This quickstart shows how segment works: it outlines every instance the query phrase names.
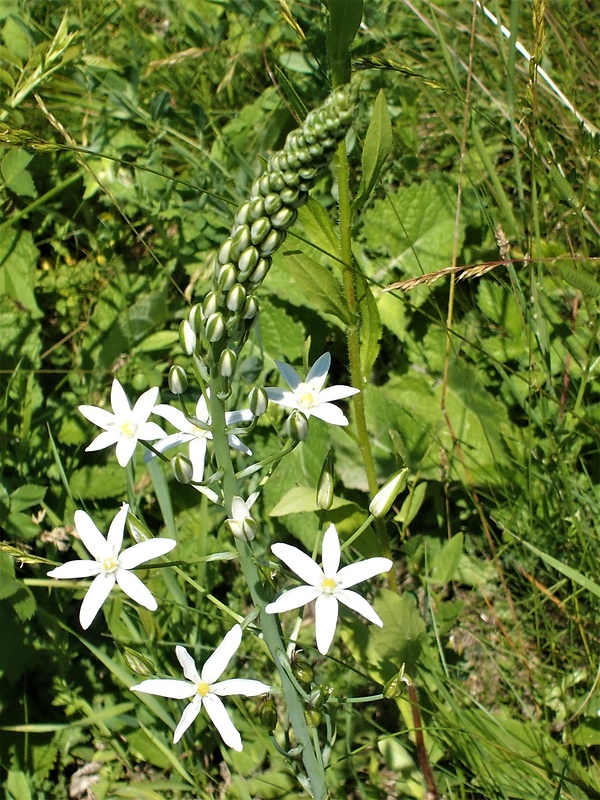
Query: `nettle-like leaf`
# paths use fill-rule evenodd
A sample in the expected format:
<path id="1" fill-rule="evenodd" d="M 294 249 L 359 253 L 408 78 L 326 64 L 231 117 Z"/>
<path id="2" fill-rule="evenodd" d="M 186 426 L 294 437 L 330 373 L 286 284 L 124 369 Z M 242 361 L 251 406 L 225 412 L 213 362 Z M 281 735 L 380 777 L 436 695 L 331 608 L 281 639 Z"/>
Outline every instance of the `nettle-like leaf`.
<path id="1" fill-rule="evenodd" d="M 352 318 L 345 299 L 340 291 L 339 285 L 329 269 L 316 262 L 307 255 L 297 251 L 287 251 L 285 255 L 287 268 L 298 285 L 305 295 L 317 309 L 324 313 L 332 314 L 347 325 L 351 324 Z"/>
<path id="2" fill-rule="evenodd" d="M 34 293 L 37 263 L 39 252 L 33 241 L 32 233 L 15 229 L 7 232 L 0 237 L 0 295 L 7 295 L 21 307 L 29 311 L 33 318 L 38 318 L 43 315 L 38 306 Z"/>
<path id="3" fill-rule="evenodd" d="M 392 128 L 384 92 L 380 91 L 374 104 L 371 120 L 365 139 L 362 156 L 362 176 L 357 195 L 352 204 L 352 210 L 353 214 L 365 205 L 371 194 L 382 169 L 392 149 Z"/>
<path id="4" fill-rule="evenodd" d="M 30 173 L 26 168 L 32 158 L 32 154 L 20 148 L 15 148 L 7 151 L 0 164 L 0 170 L 7 187 L 17 195 L 22 196 L 37 197 L 37 192 Z"/>

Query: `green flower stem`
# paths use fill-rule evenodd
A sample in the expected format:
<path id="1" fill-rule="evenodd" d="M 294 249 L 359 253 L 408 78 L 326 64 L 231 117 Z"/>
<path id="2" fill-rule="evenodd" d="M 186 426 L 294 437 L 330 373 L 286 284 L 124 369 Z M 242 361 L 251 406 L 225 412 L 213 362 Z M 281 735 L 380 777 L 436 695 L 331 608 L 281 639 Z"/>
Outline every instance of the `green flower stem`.
<path id="1" fill-rule="evenodd" d="M 302 748 L 302 758 L 314 800 L 325 800 L 327 793 L 324 768 L 318 747 L 316 747 L 304 716 L 304 710 L 301 698 L 281 662 L 281 654 L 285 654 L 285 644 L 282 639 L 276 617 L 265 612 L 265 607 L 272 598 L 266 596 L 249 543 L 236 539 L 236 543 L 241 567 L 251 593 L 253 601 L 260 611 L 260 620 L 263 636 L 278 671 L 286 704 L 286 709 L 296 737 Z M 231 515 L 231 505 L 233 497 L 239 493 L 237 480 L 230 453 L 225 420 L 225 407 L 219 395 L 225 393 L 226 381 L 219 373 L 217 367 L 213 367 L 211 374 L 210 408 L 214 450 L 218 466 L 224 472 L 222 485 L 226 512 Z M 213 348 L 214 363 L 218 364 L 220 355 L 218 342 Z"/>
<path id="2" fill-rule="evenodd" d="M 340 244 L 344 292 L 353 323 L 348 327 L 347 338 L 351 379 L 352 385 L 362 391 L 354 396 L 352 406 L 357 438 L 363 461 L 370 495 L 374 497 L 378 490 L 375 466 L 366 420 L 363 392 L 364 384 L 362 373 L 360 355 L 360 317 L 356 294 L 355 265 L 353 261 L 351 233 L 352 229 L 352 219 L 349 183 L 349 168 L 345 140 L 338 145 L 339 169 L 339 198 Z M 376 519 L 374 524 L 378 540 L 384 557 L 393 558 L 383 519 Z M 387 575 L 389 588 L 398 593 L 398 586 L 393 566 Z"/>

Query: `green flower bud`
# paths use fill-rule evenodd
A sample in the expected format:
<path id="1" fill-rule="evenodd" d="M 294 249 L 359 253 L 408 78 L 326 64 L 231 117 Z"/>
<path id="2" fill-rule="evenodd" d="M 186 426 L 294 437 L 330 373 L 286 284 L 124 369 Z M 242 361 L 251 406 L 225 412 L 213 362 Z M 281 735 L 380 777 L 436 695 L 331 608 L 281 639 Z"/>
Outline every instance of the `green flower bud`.
<path id="1" fill-rule="evenodd" d="M 250 205 L 250 209 L 248 217 L 248 221 L 253 222 L 261 217 L 265 216 L 265 200 L 262 198 L 257 198 L 252 201 Z"/>
<path id="2" fill-rule="evenodd" d="M 287 187 L 281 191 L 278 196 L 285 206 L 292 206 L 298 200 L 299 194 L 298 190 L 294 188 Z M 271 213 L 273 214 L 279 209 L 274 209 Z"/>
<path id="3" fill-rule="evenodd" d="M 264 199 L 264 209 L 266 214 L 270 216 L 272 214 L 276 212 L 280 209 L 282 205 L 282 200 L 285 204 L 286 201 L 283 197 L 284 192 L 291 191 L 286 188 L 281 191 L 281 197 L 280 194 L 272 193 L 267 194 Z"/>
<path id="4" fill-rule="evenodd" d="M 263 729 L 269 733 L 273 733 L 276 727 L 278 720 L 277 710 L 273 700 L 270 696 L 259 706 L 258 713 L 260 723 Z"/>
<path id="5" fill-rule="evenodd" d="M 188 384 L 187 375 L 185 369 L 179 365 L 174 365 L 170 368 L 168 380 L 170 391 L 174 394 L 178 395 L 182 394 L 187 390 Z"/>
<path id="6" fill-rule="evenodd" d="M 293 658 L 291 664 L 293 676 L 304 689 L 310 688 L 314 677 L 314 673 L 313 669 L 309 663 L 303 660 Z"/>
<path id="7" fill-rule="evenodd" d="M 190 325 L 192 329 L 196 334 L 200 334 L 203 330 L 203 326 L 204 316 L 202 306 L 201 304 L 195 304 L 190 310 L 188 316 L 188 320 Z"/>
<path id="8" fill-rule="evenodd" d="M 183 320 L 180 324 L 179 329 L 179 340 L 182 351 L 187 355 L 191 355 L 194 351 L 196 346 L 197 338 L 196 334 L 189 322 L 187 320 Z"/>
<path id="9" fill-rule="evenodd" d="M 326 704 L 333 692 L 333 686 L 327 685 L 320 685 L 311 692 L 309 698 L 309 702 L 314 709 L 321 709 L 325 703 Z"/>
<path id="10" fill-rule="evenodd" d="M 253 284 L 257 284 L 263 281 L 270 268 L 271 264 L 271 258 L 260 258 L 254 270 L 248 278 L 248 281 Z"/>
<path id="11" fill-rule="evenodd" d="M 294 187 L 297 186 L 300 180 L 300 176 L 297 171 L 288 170 L 288 171 L 282 173 L 282 178 L 286 186 Z"/>
<path id="12" fill-rule="evenodd" d="M 221 264 L 227 264 L 230 260 L 230 253 L 232 244 L 231 239 L 228 238 L 221 246 L 218 252 L 217 259 Z"/>
<path id="13" fill-rule="evenodd" d="M 238 225 L 245 225 L 248 220 L 250 211 L 250 204 L 251 203 L 247 202 L 240 206 L 236 214 L 235 219 L 235 223 Z"/>
<path id="14" fill-rule="evenodd" d="M 285 428 L 287 434 L 293 441 L 300 442 L 306 439 L 308 432 L 308 419 L 304 414 L 296 409 L 294 409 L 291 413 L 286 422 Z"/>
<path id="15" fill-rule="evenodd" d="M 268 396 L 264 388 L 260 387 L 253 387 L 248 396 L 248 401 L 249 407 L 253 415 L 256 417 L 260 416 L 266 412 L 268 405 Z"/>
<path id="16" fill-rule="evenodd" d="M 294 150 L 288 154 L 287 163 L 287 168 L 291 170 L 296 170 L 300 167 L 303 162 L 300 153 L 302 151 Z"/>
<path id="17" fill-rule="evenodd" d="M 316 177 L 318 173 L 318 169 L 313 167 L 303 167 L 298 170 L 298 174 L 300 178 L 306 181 L 313 181 Z"/>
<path id="18" fill-rule="evenodd" d="M 323 145 L 319 143 L 316 143 L 307 147 L 307 149 L 313 159 L 319 159 L 323 154 L 323 149 L 324 151 Z"/>
<path id="19" fill-rule="evenodd" d="M 239 258 L 238 262 L 239 278 L 243 280 L 252 272 L 259 260 L 259 252 L 255 247 L 251 246 L 243 251 Z"/>
<path id="20" fill-rule="evenodd" d="M 288 157 L 287 152 L 282 152 L 277 155 L 273 159 L 275 163 L 275 169 L 279 169 L 281 171 L 285 172 L 289 168 Z"/>
<path id="21" fill-rule="evenodd" d="M 206 296 L 202 304 L 202 311 L 205 320 L 212 315 L 218 311 L 219 307 L 218 297 L 215 291 L 210 291 Z"/>
<path id="22" fill-rule="evenodd" d="M 263 192 L 264 196 L 270 192 L 278 192 L 285 188 L 286 184 L 282 172 L 276 172 L 266 176 L 262 176 L 267 178 L 267 184 L 268 188 L 267 192 Z"/>
<path id="23" fill-rule="evenodd" d="M 372 500 L 369 506 L 369 510 L 372 515 L 377 518 L 381 518 L 389 511 L 397 496 L 406 486 L 408 470 L 407 468 L 403 468 L 390 479 L 386 483 L 377 493 Z"/>
<path id="24" fill-rule="evenodd" d="M 316 501 L 319 508 L 323 510 L 328 510 L 333 506 L 334 492 L 334 464 L 333 451 L 330 449 L 326 455 L 318 482 L 317 488 Z"/>
<path id="25" fill-rule="evenodd" d="M 222 376 L 228 378 L 232 376 L 235 370 L 237 359 L 236 353 L 231 348 L 226 348 L 221 354 L 219 361 L 219 371 Z"/>
<path id="26" fill-rule="evenodd" d="M 171 466 L 174 476 L 179 483 L 188 484 L 191 482 L 193 475 L 193 466 L 190 460 L 181 454 L 178 454 L 171 459 Z"/>
<path id="27" fill-rule="evenodd" d="M 249 320 L 254 318 L 258 312 L 258 302 L 254 296 L 251 296 L 247 298 L 246 302 L 242 311 L 242 316 L 244 320 Z"/>
<path id="28" fill-rule="evenodd" d="M 216 284 L 220 292 L 226 292 L 236 283 L 237 277 L 237 271 L 234 264 L 230 262 L 230 263 L 220 266 L 220 267 L 216 276 Z"/>
<path id="29" fill-rule="evenodd" d="M 235 283 L 230 289 L 227 295 L 226 304 L 228 309 L 233 312 L 236 313 L 240 312 L 244 307 L 246 299 L 246 290 L 241 284 Z"/>
<path id="30" fill-rule="evenodd" d="M 259 249 L 261 256 L 268 256 L 275 252 L 285 239 L 286 233 L 280 230 L 272 229 L 260 245 Z"/>
<path id="31" fill-rule="evenodd" d="M 205 325 L 205 335 L 207 340 L 212 343 L 219 341 L 225 333 L 225 321 L 223 316 L 219 311 L 210 315 L 207 319 Z"/>
<path id="32" fill-rule="evenodd" d="M 250 244 L 250 229 L 246 224 L 237 229 L 232 238 L 231 253 L 232 259 L 237 260 L 241 254 Z"/>
<path id="33" fill-rule="evenodd" d="M 263 217 L 252 223 L 250 235 L 252 244 L 257 245 L 263 241 L 271 229 L 271 222 L 268 217 Z"/>
<path id="34" fill-rule="evenodd" d="M 281 229 L 285 229 L 291 226 L 298 216 L 298 212 L 294 209 L 284 207 L 270 217 L 270 221 L 273 228 Z"/>

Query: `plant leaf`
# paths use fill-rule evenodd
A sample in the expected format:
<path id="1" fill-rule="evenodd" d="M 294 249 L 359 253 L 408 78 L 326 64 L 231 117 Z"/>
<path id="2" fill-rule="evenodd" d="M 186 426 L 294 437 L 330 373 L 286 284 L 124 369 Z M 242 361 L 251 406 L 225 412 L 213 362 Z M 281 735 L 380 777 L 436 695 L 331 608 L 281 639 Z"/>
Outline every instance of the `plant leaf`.
<path id="1" fill-rule="evenodd" d="M 362 156 L 362 177 L 357 195 L 352 205 L 352 216 L 364 205 L 370 196 L 383 167 L 392 149 L 392 129 L 391 122 L 384 93 L 380 90 L 373 107 L 373 112 L 365 140 Z"/>

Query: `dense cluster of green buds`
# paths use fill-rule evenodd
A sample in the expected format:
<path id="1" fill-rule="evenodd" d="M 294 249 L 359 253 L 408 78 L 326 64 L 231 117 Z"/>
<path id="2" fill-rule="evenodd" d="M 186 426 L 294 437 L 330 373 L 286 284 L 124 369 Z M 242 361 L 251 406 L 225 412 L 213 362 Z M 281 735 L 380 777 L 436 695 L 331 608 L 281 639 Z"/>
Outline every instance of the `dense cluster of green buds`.
<path id="1" fill-rule="evenodd" d="M 192 335 L 197 335 L 207 366 L 212 367 L 217 360 L 222 375 L 226 377 L 233 373 L 237 356 L 259 307 L 255 294 L 269 270 L 273 254 L 285 239 L 287 230 L 297 218 L 298 210 L 307 200 L 309 191 L 341 139 L 345 136 L 354 114 L 359 86 L 354 82 L 334 91 L 321 107 L 309 113 L 302 127 L 289 133 L 282 150 L 272 154 L 264 171 L 252 184 L 250 199 L 238 209 L 231 232 L 214 257 L 213 287 L 201 304 L 192 308 L 184 337 L 188 349 L 194 346 Z"/>

